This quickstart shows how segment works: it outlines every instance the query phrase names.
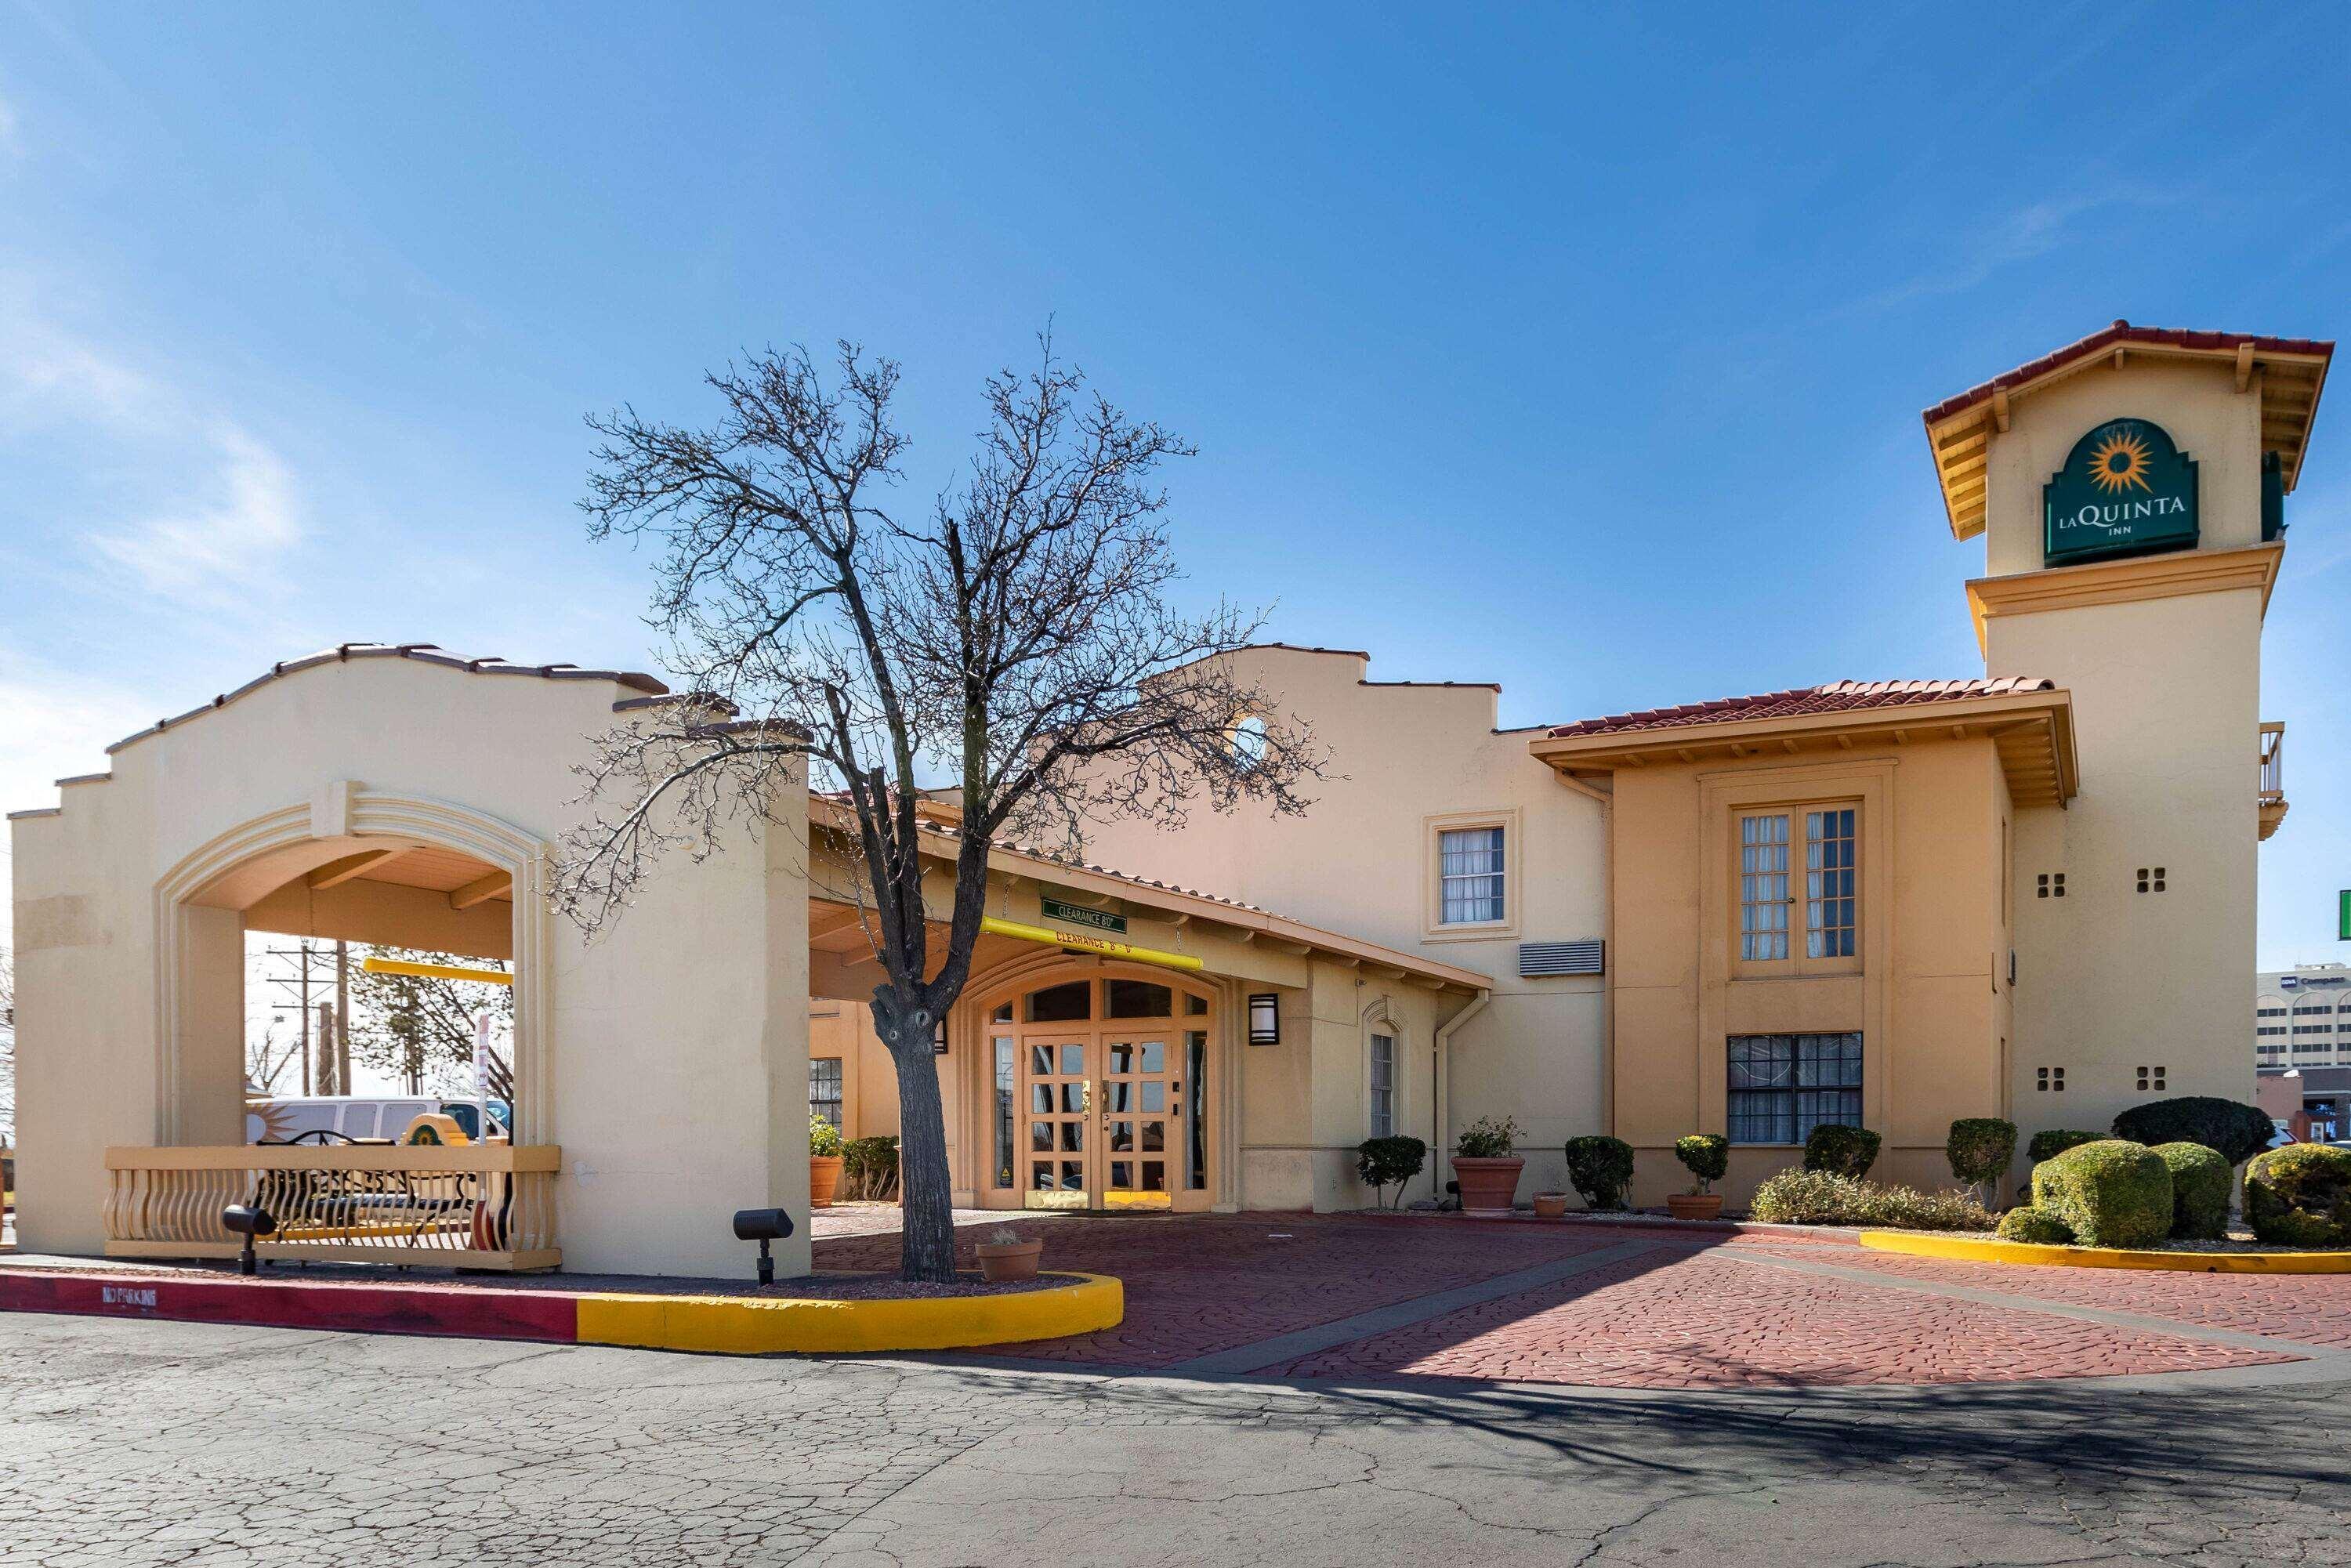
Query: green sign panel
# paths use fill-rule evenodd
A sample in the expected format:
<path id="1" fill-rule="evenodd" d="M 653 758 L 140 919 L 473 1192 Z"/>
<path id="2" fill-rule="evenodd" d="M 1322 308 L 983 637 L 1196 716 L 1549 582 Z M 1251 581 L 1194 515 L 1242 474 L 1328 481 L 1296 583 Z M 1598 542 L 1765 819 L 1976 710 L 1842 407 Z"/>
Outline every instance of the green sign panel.
<path id="1" fill-rule="evenodd" d="M 1042 916 L 1046 921 L 1123 936 L 1128 930 L 1127 921 L 1123 915 L 1070 903 L 1049 894 L 1040 898 Z"/>
<path id="2" fill-rule="evenodd" d="M 2338 940 L 2351 942 L 2351 890 L 2344 890 L 2338 894 Z"/>
<path id="3" fill-rule="evenodd" d="M 2165 431 L 2146 419 L 2124 418 L 2105 423 L 2085 434 L 2074 445 L 2064 466 L 2044 487 L 2044 555 L 2047 565 L 2193 547 L 2199 538 L 2198 464 L 2181 454 Z"/>

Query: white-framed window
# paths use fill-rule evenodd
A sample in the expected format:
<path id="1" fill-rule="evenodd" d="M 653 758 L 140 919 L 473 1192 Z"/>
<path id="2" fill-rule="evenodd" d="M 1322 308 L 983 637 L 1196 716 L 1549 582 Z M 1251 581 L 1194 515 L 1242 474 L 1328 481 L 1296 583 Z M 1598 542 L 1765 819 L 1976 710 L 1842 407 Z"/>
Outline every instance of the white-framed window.
<path id="1" fill-rule="evenodd" d="M 1394 1035 L 1375 1031 L 1369 1037 L 1370 1136 L 1377 1138 L 1394 1135 L 1396 1123 L 1396 1043 Z"/>
<path id="2" fill-rule="evenodd" d="M 1852 968 L 1859 954 L 1859 810 L 1855 804 L 1838 803 L 1742 810 L 1737 818 L 1737 952 L 1741 967 L 1795 973 L 1829 972 Z"/>
<path id="3" fill-rule="evenodd" d="M 1438 876 L 1438 924 L 1445 925 L 1502 923 L 1506 917 L 1506 829 L 1499 825 L 1440 830 L 1437 836 Z"/>

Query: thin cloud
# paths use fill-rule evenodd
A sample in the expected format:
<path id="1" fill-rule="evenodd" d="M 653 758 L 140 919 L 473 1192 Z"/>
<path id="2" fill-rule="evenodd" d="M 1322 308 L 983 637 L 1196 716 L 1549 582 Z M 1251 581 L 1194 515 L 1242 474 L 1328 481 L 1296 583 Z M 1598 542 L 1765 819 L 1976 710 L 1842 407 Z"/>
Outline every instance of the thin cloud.
<path id="1" fill-rule="evenodd" d="M 21 121 L 11 103 L 5 96 L 0 96 L 0 154 L 21 156 L 25 151 L 21 134 Z"/>

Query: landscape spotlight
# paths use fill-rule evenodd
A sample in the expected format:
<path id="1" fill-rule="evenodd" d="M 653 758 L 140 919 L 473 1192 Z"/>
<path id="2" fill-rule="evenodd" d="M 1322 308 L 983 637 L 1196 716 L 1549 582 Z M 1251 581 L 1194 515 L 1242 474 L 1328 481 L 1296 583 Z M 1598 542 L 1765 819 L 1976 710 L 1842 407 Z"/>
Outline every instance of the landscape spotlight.
<path id="1" fill-rule="evenodd" d="M 790 1237 L 794 1232 L 793 1221 L 788 1212 L 781 1208 L 753 1208 L 737 1211 L 733 1219 L 734 1233 L 740 1240 L 755 1240 L 758 1243 L 758 1282 L 763 1286 L 774 1283 L 774 1270 L 770 1246 L 773 1241 Z"/>
<path id="2" fill-rule="evenodd" d="M 231 1205 L 223 1209 L 222 1219 L 225 1228 L 241 1236 L 243 1240 L 239 1260 L 239 1273 L 248 1276 L 256 1274 L 257 1261 L 255 1245 L 256 1238 L 272 1234 L 277 1229 L 277 1220 L 267 1210 L 253 1205 Z"/>

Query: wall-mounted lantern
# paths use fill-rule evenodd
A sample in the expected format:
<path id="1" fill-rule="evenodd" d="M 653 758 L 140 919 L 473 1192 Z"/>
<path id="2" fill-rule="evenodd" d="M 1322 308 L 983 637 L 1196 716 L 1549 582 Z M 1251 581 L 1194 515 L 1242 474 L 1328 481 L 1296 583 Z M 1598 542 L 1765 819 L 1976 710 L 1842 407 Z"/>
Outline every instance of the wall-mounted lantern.
<path id="1" fill-rule="evenodd" d="M 1249 1026 L 1249 1041 L 1251 1046 L 1280 1044 L 1279 998 L 1275 993 L 1251 994 L 1248 998 Z"/>
<path id="2" fill-rule="evenodd" d="M 933 1039 L 935 1055 L 946 1055 L 948 1051 L 948 1038 L 946 1019 L 943 1015 L 935 1021 Z"/>

